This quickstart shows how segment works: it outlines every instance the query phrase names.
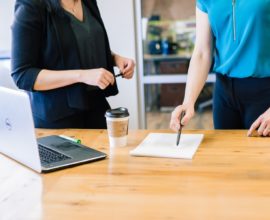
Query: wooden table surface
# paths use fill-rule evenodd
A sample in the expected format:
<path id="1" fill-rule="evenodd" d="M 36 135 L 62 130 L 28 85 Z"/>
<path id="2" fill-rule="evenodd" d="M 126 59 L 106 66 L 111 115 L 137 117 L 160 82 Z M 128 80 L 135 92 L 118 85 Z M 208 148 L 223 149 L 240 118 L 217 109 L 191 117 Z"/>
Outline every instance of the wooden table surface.
<path id="1" fill-rule="evenodd" d="M 108 154 L 108 159 L 47 174 L 38 174 L 1 155 L 0 160 L 0 219 L 111 219 L 124 220 L 195 219 L 270 219 L 270 139 L 256 137 L 250 138 L 246 137 L 246 131 L 184 131 L 184 133 L 204 133 L 205 137 L 193 160 L 133 157 L 129 156 L 129 151 L 134 148 L 151 132 L 167 132 L 165 131 L 130 131 L 127 147 L 110 150 L 106 131 L 100 130 L 60 130 L 56 131 L 48 130 L 37 130 L 37 136 L 43 136 L 53 134 L 62 134 L 79 138 L 86 145 L 102 151 Z"/>

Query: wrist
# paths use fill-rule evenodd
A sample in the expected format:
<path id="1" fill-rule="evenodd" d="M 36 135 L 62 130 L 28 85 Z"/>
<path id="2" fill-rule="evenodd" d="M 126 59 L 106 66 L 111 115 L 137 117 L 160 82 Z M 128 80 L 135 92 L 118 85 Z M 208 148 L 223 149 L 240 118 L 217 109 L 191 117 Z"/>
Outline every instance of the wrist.
<path id="1" fill-rule="evenodd" d="M 75 76 L 75 82 L 78 83 L 84 83 L 84 74 L 85 70 L 77 70 Z"/>
<path id="2" fill-rule="evenodd" d="M 195 102 L 191 101 L 184 100 L 182 105 L 189 107 L 190 107 L 194 108 L 195 104 Z"/>
<path id="3" fill-rule="evenodd" d="M 121 58 L 121 56 L 117 54 L 114 53 L 113 56 L 114 65 L 117 66 L 118 66 L 119 61 L 118 63 L 119 58 Z"/>
<path id="4" fill-rule="evenodd" d="M 113 52 L 111 52 L 112 59 L 113 61 L 113 65 L 116 66 L 116 54 Z"/>

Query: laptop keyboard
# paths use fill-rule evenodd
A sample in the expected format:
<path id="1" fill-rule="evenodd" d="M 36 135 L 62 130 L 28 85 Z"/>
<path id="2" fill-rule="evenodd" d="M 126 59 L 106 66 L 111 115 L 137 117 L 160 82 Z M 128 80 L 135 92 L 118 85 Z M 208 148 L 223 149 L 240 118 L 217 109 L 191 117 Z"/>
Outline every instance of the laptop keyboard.
<path id="1" fill-rule="evenodd" d="M 71 159 L 71 157 L 69 157 L 56 151 L 52 150 L 41 145 L 38 145 L 39 149 L 39 153 L 42 165 L 43 164 L 48 164 L 63 161 L 69 159 Z"/>

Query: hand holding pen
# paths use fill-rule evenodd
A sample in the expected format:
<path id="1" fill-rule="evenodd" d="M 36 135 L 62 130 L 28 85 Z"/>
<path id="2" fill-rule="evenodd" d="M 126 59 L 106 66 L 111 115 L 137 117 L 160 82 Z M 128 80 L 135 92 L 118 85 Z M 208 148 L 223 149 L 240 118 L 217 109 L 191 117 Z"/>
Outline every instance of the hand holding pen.
<path id="1" fill-rule="evenodd" d="M 181 114 L 179 122 L 180 120 L 180 126 L 178 131 L 176 145 L 179 146 L 181 136 L 182 130 L 183 125 L 182 124 L 181 122 L 185 114 L 185 111 L 182 111 Z"/>
<path id="2" fill-rule="evenodd" d="M 193 117 L 195 114 L 194 105 L 192 104 L 186 105 L 188 104 L 182 104 L 184 105 L 180 105 L 175 108 L 171 115 L 170 126 L 170 128 L 176 132 L 180 129 L 180 121 L 181 115 L 184 110 L 185 114 L 182 119 L 181 121 L 182 125 L 186 126 Z"/>
<path id="3" fill-rule="evenodd" d="M 116 67 L 118 67 L 120 71 L 120 73 L 116 75 L 115 76 L 115 77 L 119 77 L 122 76 L 122 78 L 129 79 L 131 79 L 133 76 L 135 67 L 135 63 L 133 59 L 128 58 L 120 56 L 121 55 L 114 54 L 114 60 Z"/>

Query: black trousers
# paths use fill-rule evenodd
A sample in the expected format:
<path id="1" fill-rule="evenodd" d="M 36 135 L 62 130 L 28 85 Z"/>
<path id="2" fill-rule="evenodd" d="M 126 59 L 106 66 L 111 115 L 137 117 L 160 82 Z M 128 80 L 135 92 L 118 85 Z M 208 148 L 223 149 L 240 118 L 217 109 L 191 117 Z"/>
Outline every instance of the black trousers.
<path id="1" fill-rule="evenodd" d="M 215 129 L 249 129 L 253 122 L 263 113 L 270 107 L 270 78 L 231 78 L 220 74 L 216 74 L 217 76 L 214 92 L 213 110 L 214 124 Z"/>
<path id="2" fill-rule="evenodd" d="M 105 129 L 107 128 L 105 115 L 106 111 L 111 108 L 107 102 L 106 103 L 108 104 L 101 107 L 100 106 L 97 108 L 85 111 L 76 110 L 76 111 L 77 112 L 70 116 L 60 119 L 56 121 L 43 120 L 39 118 L 35 117 L 34 118 L 35 127 L 37 128 L 54 129 L 63 129 L 67 128 L 82 129 Z"/>

